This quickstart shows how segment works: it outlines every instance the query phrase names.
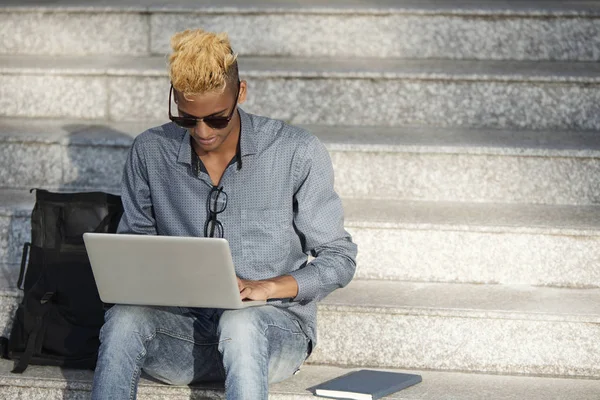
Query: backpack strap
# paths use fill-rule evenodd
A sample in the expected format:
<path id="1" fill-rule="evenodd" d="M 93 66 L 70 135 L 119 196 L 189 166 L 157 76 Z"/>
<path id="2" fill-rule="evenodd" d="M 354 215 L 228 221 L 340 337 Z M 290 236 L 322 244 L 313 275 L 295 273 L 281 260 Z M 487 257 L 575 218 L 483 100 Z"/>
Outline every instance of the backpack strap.
<path id="1" fill-rule="evenodd" d="M 10 359 L 9 354 L 9 339 L 6 337 L 0 337 L 0 358 L 5 359 Z"/>
<path id="2" fill-rule="evenodd" d="M 25 371 L 34 353 L 40 351 L 41 343 L 37 343 L 39 334 L 45 330 L 45 326 L 47 323 L 45 316 L 50 308 L 48 303 L 54 295 L 54 292 L 46 292 L 40 301 L 42 308 L 42 312 L 38 315 L 33 315 L 25 313 L 24 319 L 30 319 L 34 318 L 35 320 L 33 327 L 29 333 L 28 331 L 28 338 L 25 350 L 13 368 L 12 373 L 21 373 Z M 25 326 L 28 325 L 26 321 Z"/>
<path id="3" fill-rule="evenodd" d="M 27 259 L 28 257 L 31 244 L 30 242 L 26 242 L 24 245 L 22 253 L 21 267 L 18 279 L 17 286 L 19 289 L 23 290 L 22 286 L 24 278 Z"/>

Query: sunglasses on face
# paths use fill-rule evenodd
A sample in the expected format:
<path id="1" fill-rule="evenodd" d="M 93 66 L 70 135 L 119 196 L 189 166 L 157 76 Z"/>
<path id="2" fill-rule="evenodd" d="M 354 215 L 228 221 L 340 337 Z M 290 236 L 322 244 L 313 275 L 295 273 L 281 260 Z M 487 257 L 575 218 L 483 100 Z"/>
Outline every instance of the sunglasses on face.
<path id="1" fill-rule="evenodd" d="M 240 86 L 238 81 L 238 89 L 234 100 L 234 104 L 231 111 L 227 117 L 219 116 L 210 116 L 202 118 L 198 118 L 193 116 L 173 116 L 171 112 L 171 104 L 172 94 L 174 90 L 172 83 L 171 85 L 169 95 L 169 119 L 180 127 L 188 129 L 194 128 L 200 121 L 204 122 L 209 127 L 213 129 L 223 129 L 228 126 L 234 114 L 240 90 Z"/>

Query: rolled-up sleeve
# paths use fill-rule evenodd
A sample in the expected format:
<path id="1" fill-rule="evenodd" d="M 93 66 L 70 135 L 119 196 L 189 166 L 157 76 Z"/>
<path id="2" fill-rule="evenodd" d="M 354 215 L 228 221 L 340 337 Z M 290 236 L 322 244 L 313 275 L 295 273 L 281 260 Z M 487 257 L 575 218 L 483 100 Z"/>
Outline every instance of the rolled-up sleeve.
<path id="1" fill-rule="evenodd" d="M 121 194 L 124 210 L 123 216 L 120 222 L 117 232 L 120 233 L 157 235 L 157 232 L 153 209 L 146 164 L 143 152 L 143 143 L 138 136 L 134 142 L 131 148 L 127 159 L 124 168 L 122 180 L 122 189 Z"/>
<path id="2" fill-rule="evenodd" d="M 350 234 L 345 231 L 343 209 L 341 200 L 334 190 L 334 174 L 331 160 L 326 149 L 314 136 L 306 145 L 304 155 L 299 158 L 298 174 L 295 180 L 297 189 L 294 196 L 294 225 L 303 242 L 304 252 L 316 257 L 304 267 L 291 273 L 298 283 L 298 293 L 294 301 L 305 303 L 324 298 L 335 289 L 346 286 L 355 275 L 357 246 L 353 243 Z"/>

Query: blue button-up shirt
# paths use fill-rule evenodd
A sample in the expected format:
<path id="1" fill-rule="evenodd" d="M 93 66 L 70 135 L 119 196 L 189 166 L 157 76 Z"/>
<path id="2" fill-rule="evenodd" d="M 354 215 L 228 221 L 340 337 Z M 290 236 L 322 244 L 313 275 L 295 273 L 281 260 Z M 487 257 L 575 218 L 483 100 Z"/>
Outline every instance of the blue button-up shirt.
<path id="1" fill-rule="evenodd" d="M 286 275 L 294 276 L 298 284 L 298 293 L 295 299 L 270 300 L 269 304 L 286 309 L 298 322 L 312 342 L 316 343 L 316 302 L 334 290 L 349 283 L 355 272 L 356 246 L 343 226 L 343 211 L 340 199 L 333 189 L 334 175 L 328 152 L 316 137 L 304 130 L 279 121 L 246 113 L 239 108 L 241 125 L 239 151 L 242 163 L 231 163 L 226 169 L 219 184 L 227 195 L 227 207 L 218 217 L 224 228 L 224 237 L 229 242 L 237 276 L 243 279 L 260 280 Z M 189 133 L 172 122 L 141 133 L 134 141 L 124 168 L 122 198 L 125 211 L 118 229 L 120 233 L 202 237 L 208 216 L 207 197 L 213 186 L 207 171 L 194 165 Z M 315 258 L 309 261 L 308 254 Z"/>

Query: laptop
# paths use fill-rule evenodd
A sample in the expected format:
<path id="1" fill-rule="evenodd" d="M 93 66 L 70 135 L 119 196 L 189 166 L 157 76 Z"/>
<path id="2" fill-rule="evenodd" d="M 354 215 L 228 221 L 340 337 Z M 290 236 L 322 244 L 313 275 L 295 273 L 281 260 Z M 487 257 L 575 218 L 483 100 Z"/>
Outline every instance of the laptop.
<path id="1" fill-rule="evenodd" d="M 84 233 L 83 237 L 101 300 L 106 303 L 141 305 L 239 309 L 251 306 L 265 305 L 266 301 L 241 301 L 232 258 L 228 243 L 226 239 L 145 235 Z"/>

